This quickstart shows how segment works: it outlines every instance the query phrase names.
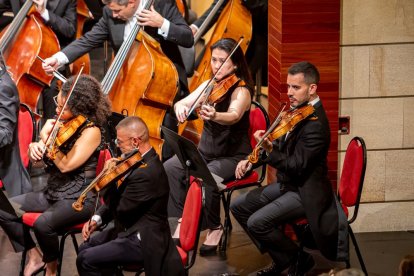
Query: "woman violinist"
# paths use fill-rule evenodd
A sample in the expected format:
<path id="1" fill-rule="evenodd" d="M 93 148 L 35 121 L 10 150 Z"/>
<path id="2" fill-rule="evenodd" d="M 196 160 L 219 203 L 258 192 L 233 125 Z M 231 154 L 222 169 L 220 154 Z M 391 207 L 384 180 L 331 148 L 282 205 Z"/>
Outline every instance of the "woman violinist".
<path id="1" fill-rule="evenodd" d="M 110 113 L 110 107 L 109 103 L 102 93 L 99 82 L 89 76 L 81 75 L 72 92 L 66 104 L 68 93 L 74 81 L 73 76 L 65 83 L 56 98 L 56 112 L 61 114 L 61 127 L 56 138 L 56 145 L 60 143 L 59 147 L 55 146 L 53 150 L 48 150 L 43 154 L 45 146 L 55 120 L 51 119 L 47 121 L 40 133 L 40 138 L 39 142 L 32 143 L 29 148 L 29 156 L 32 162 L 39 163 L 43 158 L 49 176 L 46 187 L 42 191 L 27 193 L 10 199 L 21 206 L 20 209 L 26 212 L 42 212 L 41 216 L 37 219 L 34 225 L 34 231 L 40 250 L 36 246 L 27 228 L 24 228 L 21 221 L 0 210 L 0 224 L 9 237 L 16 251 L 28 250 L 29 259 L 24 271 L 24 275 L 31 275 L 38 270 L 46 266 L 46 275 L 56 275 L 57 261 L 59 253 L 59 244 L 57 232 L 62 230 L 69 226 L 78 224 L 87 221 L 93 211 L 93 201 L 92 196 L 86 200 L 85 206 L 81 212 L 73 211 L 72 204 L 78 197 L 83 190 L 96 176 L 96 167 L 100 149 L 103 145 L 102 127 Z M 84 119 L 79 121 L 79 117 Z"/>
<path id="2" fill-rule="evenodd" d="M 251 77 L 242 51 L 239 46 L 230 58 L 226 59 L 237 44 L 233 39 L 226 38 L 218 41 L 211 47 L 212 53 L 211 66 L 215 79 L 209 99 L 205 100 L 207 104 L 201 105 L 199 115 L 205 121 L 198 149 L 208 165 L 209 171 L 226 181 L 234 178 L 234 170 L 239 162 L 248 154 L 251 148 L 248 136 L 250 108 L 253 90 Z M 216 183 L 206 183 L 206 208 L 208 213 L 204 228 L 209 230 L 207 237 L 200 249 L 201 255 L 215 252 L 223 232 L 220 222 L 220 196 Z M 170 183 L 169 217 L 181 217 L 186 193 L 185 172 L 176 156 L 164 163 Z M 188 113 L 194 103 L 209 82 L 205 81 L 193 93 L 176 103 L 174 107 L 178 120 L 182 122 L 188 117 Z M 226 93 L 221 93 L 224 87 Z"/>

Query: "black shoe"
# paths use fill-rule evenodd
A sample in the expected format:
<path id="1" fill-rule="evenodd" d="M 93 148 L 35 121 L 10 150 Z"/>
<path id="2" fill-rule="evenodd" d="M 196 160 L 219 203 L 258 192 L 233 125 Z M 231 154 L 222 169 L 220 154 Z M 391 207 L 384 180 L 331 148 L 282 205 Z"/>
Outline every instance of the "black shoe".
<path id="1" fill-rule="evenodd" d="M 202 244 L 199 251 L 200 251 L 200 256 L 208 256 L 215 255 L 217 250 L 218 245 L 208 245 Z"/>
<path id="2" fill-rule="evenodd" d="M 286 266 L 284 267 L 277 266 L 273 261 L 272 264 L 270 266 L 258 271 L 257 274 L 257 276 L 274 276 L 281 275 L 282 272 L 287 268 Z"/>
<path id="3" fill-rule="evenodd" d="M 312 256 L 309 254 L 305 252 L 301 252 L 300 255 L 299 259 L 295 257 L 295 260 L 291 265 L 288 272 L 288 276 L 303 276 L 308 272 L 314 267 L 315 263 Z"/>

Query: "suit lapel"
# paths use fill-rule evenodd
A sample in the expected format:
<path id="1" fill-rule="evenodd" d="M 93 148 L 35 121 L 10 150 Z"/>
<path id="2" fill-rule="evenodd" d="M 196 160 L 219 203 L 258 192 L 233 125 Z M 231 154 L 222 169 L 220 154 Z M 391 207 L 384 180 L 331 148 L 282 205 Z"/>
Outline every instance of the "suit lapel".
<path id="1" fill-rule="evenodd" d="M 47 9 L 53 12 L 55 12 L 56 9 L 59 3 L 59 1 L 62 1 L 60 0 L 47 0 Z"/>

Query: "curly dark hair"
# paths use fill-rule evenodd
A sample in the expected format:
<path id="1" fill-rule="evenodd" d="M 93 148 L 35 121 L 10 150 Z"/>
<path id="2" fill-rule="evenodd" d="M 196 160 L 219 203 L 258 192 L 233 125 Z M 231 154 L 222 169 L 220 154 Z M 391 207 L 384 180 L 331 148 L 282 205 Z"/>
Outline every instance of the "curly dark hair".
<path id="1" fill-rule="evenodd" d="M 111 113 L 111 105 L 108 99 L 102 92 L 101 85 L 94 77 L 87 75 L 81 75 L 77 83 L 67 104 L 74 116 L 82 115 L 86 117 L 96 125 L 99 127 L 103 127 Z M 63 97 L 67 96 L 75 79 L 75 76 L 71 76 L 62 86 L 61 93 Z"/>

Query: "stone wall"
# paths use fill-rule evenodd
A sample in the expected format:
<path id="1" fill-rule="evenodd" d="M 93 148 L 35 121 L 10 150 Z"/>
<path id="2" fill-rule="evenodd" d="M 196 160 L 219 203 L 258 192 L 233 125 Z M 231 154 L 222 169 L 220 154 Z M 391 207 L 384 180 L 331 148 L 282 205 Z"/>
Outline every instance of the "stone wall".
<path id="1" fill-rule="evenodd" d="M 340 116 L 350 116 L 350 134 L 339 136 L 339 164 L 342 164 L 344 152 L 349 141 L 354 136 L 364 137 L 368 151 L 368 160 L 361 206 L 359 215 L 353 227 L 356 232 L 391 231 L 414 230 L 414 66 L 414 0 L 343 0 L 341 10 L 341 75 L 339 111 Z"/>

